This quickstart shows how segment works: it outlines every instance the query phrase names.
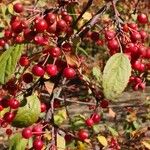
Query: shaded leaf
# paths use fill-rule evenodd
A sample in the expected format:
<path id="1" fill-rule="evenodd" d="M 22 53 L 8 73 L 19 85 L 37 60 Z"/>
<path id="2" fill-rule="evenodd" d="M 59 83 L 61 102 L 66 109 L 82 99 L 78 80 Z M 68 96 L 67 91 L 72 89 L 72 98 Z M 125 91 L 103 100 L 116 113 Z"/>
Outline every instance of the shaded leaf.
<path id="1" fill-rule="evenodd" d="M 107 62 L 103 72 L 103 79 L 102 84 L 105 97 L 108 99 L 114 100 L 119 97 L 126 87 L 128 83 L 130 75 L 131 75 L 131 66 L 130 62 L 128 58 L 125 54 L 120 53 L 116 53 L 118 54 L 113 55 Z"/>
<path id="2" fill-rule="evenodd" d="M 109 126 L 107 127 L 109 131 L 110 131 L 113 136 L 118 136 L 118 132 L 113 128 Z"/>
<path id="3" fill-rule="evenodd" d="M 25 106 L 21 107 L 20 106 L 17 112 L 16 116 L 13 122 L 13 126 L 20 127 L 26 127 L 31 125 L 37 121 L 40 115 L 41 110 L 40 106 L 40 102 L 37 96 L 36 95 L 32 95 L 32 96 L 27 97 L 27 102 Z"/>
<path id="4" fill-rule="evenodd" d="M 23 49 L 23 45 L 15 45 L 17 46 L 12 46 L 3 53 L 0 57 L 0 82 L 1 84 L 5 84 L 11 77 L 14 73 L 17 63 L 17 62 L 21 55 Z"/>
<path id="5" fill-rule="evenodd" d="M 9 150 L 25 150 L 26 148 L 26 144 L 27 146 L 28 140 L 21 137 L 23 136 L 19 133 L 18 133 L 14 135 L 10 138 L 9 145 Z"/>
<path id="6" fill-rule="evenodd" d="M 96 67 L 93 67 L 92 72 L 93 75 L 99 83 L 100 82 L 102 81 L 102 74 L 100 68 L 98 66 L 94 66 Z"/>
<path id="7" fill-rule="evenodd" d="M 104 146 L 105 148 L 108 144 L 107 139 L 103 136 L 98 135 L 97 138 L 100 144 Z"/>

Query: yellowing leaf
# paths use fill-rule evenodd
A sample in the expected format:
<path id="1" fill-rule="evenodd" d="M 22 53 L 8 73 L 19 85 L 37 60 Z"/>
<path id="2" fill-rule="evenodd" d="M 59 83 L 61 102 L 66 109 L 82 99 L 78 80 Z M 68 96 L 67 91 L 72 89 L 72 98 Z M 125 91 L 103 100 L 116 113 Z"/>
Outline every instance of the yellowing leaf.
<path id="1" fill-rule="evenodd" d="M 45 86 L 49 94 L 51 95 L 52 92 L 54 87 L 54 83 L 53 83 L 49 81 L 47 82 L 45 82 Z"/>
<path id="2" fill-rule="evenodd" d="M 91 13 L 87 12 L 86 11 L 82 17 L 84 20 L 90 20 L 92 17 Z"/>
<path id="3" fill-rule="evenodd" d="M 64 137 L 58 134 L 57 135 L 57 150 L 65 150 L 66 146 L 65 140 Z"/>
<path id="4" fill-rule="evenodd" d="M 46 140 L 50 141 L 52 137 L 50 132 L 46 129 L 45 134 L 43 135 Z"/>
<path id="5" fill-rule="evenodd" d="M 142 143 L 146 148 L 150 150 L 150 142 L 144 141 L 142 141 Z"/>
<path id="6" fill-rule="evenodd" d="M 85 143 L 78 141 L 77 146 L 77 150 L 87 150 L 87 145 L 86 147 Z"/>
<path id="7" fill-rule="evenodd" d="M 72 66 L 76 66 L 79 67 L 80 65 L 78 58 L 74 55 L 72 54 L 65 54 L 65 56 L 67 63 L 68 64 Z"/>
<path id="8" fill-rule="evenodd" d="M 104 146 L 105 148 L 108 144 L 107 139 L 103 136 L 99 136 L 101 135 L 97 136 L 97 138 L 100 144 Z"/>

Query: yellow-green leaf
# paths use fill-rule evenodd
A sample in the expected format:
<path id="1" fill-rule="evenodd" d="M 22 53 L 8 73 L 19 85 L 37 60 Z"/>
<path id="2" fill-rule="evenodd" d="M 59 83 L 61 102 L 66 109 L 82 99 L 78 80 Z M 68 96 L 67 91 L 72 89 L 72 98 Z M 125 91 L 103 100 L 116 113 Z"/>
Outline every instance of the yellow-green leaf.
<path id="1" fill-rule="evenodd" d="M 12 46 L 3 53 L 0 57 L 0 84 L 4 84 L 11 78 L 14 73 L 17 63 L 17 62 L 21 55 L 23 49 L 23 45 L 14 45 L 16 46 Z"/>
<path id="2" fill-rule="evenodd" d="M 103 72 L 103 79 L 102 84 L 105 97 L 108 99 L 114 100 L 119 97 L 126 87 L 128 83 L 130 75 L 131 75 L 131 66 L 130 62 L 128 58 L 125 54 L 121 53 L 116 53 L 118 54 L 113 55 L 107 62 Z"/>
<path id="3" fill-rule="evenodd" d="M 13 126 L 20 127 L 26 127 L 31 125 L 37 121 L 40 115 L 41 110 L 40 107 L 40 102 L 37 96 L 36 95 L 32 95 L 32 96 L 27 97 L 27 102 L 25 106 L 19 108 L 17 112 L 16 116 L 13 122 Z"/>
<path id="4" fill-rule="evenodd" d="M 21 137 L 23 136 L 19 133 L 14 134 L 10 139 L 9 142 L 9 150 L 25 150 L 26 148 L 26 144 L 27 146 L 28 140 Z"/>
<path id="5" fill-rule="evenodd" d="M 98 135 L 97 138 L 99 142 L 102 146 L 107 147 L 108 143 L 106 138 L 104 136 Z"/>
<path id="6" fill-rule="evenodd" d="M 66 145 L 64 137 L 58 134 L 57 135 L 57 150 L 65 150 L 66 149 Z"/>

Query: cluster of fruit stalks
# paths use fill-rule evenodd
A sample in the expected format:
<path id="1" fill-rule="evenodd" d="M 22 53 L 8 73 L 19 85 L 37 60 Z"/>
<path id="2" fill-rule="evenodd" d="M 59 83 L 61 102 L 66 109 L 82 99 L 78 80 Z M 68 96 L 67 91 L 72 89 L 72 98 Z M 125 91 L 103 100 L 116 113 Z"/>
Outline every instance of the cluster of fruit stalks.
<path id="1" fill-rule="evenodd" d="M 14 78 L 4 85 L 4 89 L 8 91 L 10 98 L 4 101 L 1 98 L 0 107 L 0 111 L 7 107 L 11 107 L 10 112 L 5 113 L 3 118 L 0 119 L 1 128 L 2 127 L 6 129 L 6 134 L 10 136 L 13 132 L 10 128 L 6 128 L 11 123 L 15 117 L 15 111 L 19 108 L 20 104 L 19 100 L 15 98 L 18 92 L 22 90 L 20 86 L 25 85 L 25 86 L 34 82 L 34 77 L 40 77 L 42 79 L 46 73 L 50 77 L 55 77 L 61 74 L 65 79 L 70 80 L 75 78 L 80 75 L 79 68 L 75 66 L 66 63 L 63 56 L 67 53 L 72 53 L 74 48 L 72 41 L 72 37 L 75 37 L 72 15 L 67 12 L 66 8 L 68 4 L 74 5 L 78 3 L 75 1 L 64 1 L 63 4 L 60 0 L 59 4 L 60 8 L 50 9 L 44 13 L 37 9 L 33 9 L 25 7 L 20 3 L 16 3 L 13 8 L 17 15 L 12 16 L 9 27 L 4 30 L 4 37 L 0 39 L 0 48 L 5 51 L 6 45 L 11 45 L 25 43 L 31 43 L 38 47 L 43 47 L 43 51 L 39 53 L 43 56 L 38 61 L 33 63 L 27 51 L 32 51 L 30 50 L 26 50 L 19 60 L 19 65 L 25 68 L 26 71 L 27 67 L 32 72 L 23 73 L 17 83 Z M 100 39 L 100 33 L 97 31 L 87 31 L 82 38 L 83 42 L 84 39 L 95 42 L 97 45 L 104 46 L 104 40 L 108 48 L 107 52 L 110 56 L 120 51 L 126 54 L 129 58 L 131 62 L 133 70 L 133 74 L 131 77 L 129 82 L 132 86 L 134 90 L 143 89 L 145 88 L 145 82 L 144 75 L 147 70 L 150 69 L 150 65 L 148 61 L 150 57 L 150 48 L 143 45 L 148 40 L 148 33 L 142 29 L 138 27 L 137 23 L 125 23 L 119 22 L 119 15 L 113 2 L 112 4 L 113 5 L 117 24 L 117 33 L 114 28 L 108 27 L 103 30 L 104 39 Z M 33 148 L 36 150 L 41 150 L 44 145 L 44 141 L 42 141 L 42 136 L 46 127 L 42 123 L 32 127 L 24 128 L 22 131 L 22 137 L 28 139 L 33 136 L 36 137 L 33 143 Z M 77 131 L 74 136 L 66 133 L 66 140 L 73 138 L 77 138 L 79 140 L 84 141 L 90 137 L 88 130 L 80 129 L 82 130 Z M 98 113 L 93 113 L 90 118 L 85 119 L 85 125 L 89 128 L 96 124 L 100 123 L 101 117 Z M 137 15 L 137 21 L 139 25 L 144 25 L 148 23 L 148 18 L 146 14 L 142 13 Z M 110 148 L 120 149 L 117 142 L 113 138 L 110 142 Z M 101 98 L 101 102 L 100 104 L 102 108 L 108 107 L 108 101 Z M 41 102 L 41 112 L 47 112 L 48 108 L 47 108 L 46 104 Z M 25 13 L 31 14 L 30 19 L 26 20 Z M 81 64 L 84 63 L 81 57 L 78 56 L 78 60 Z M 53 63 L 47 63 L 51 61 Z"/>

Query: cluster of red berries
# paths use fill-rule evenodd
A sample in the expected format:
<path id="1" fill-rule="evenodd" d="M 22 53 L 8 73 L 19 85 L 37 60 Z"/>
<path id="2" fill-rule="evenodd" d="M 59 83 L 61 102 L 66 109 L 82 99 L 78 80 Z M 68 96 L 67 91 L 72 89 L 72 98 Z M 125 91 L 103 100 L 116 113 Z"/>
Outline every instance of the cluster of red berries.
<path id="1" fill-rule="evenodd" d="M 35 136 L 35 138 L 33 142 L 33 148 L 36 150 L 41 150 L 43 148 L 44 144 L 41 138 L 41 136 L 43 133 L 43 129 L 42 125 L 36 125 L 31 128 L 27 127 L 29 128 L 24 128 L 22 131 L 22 137 L 26 139 L 28 139 L 34 136 Z"/>
<path id="2" fill-rule="evenodd" d="M 121 149 L 119 145 L 117 140 L 115 138 L 111 138 L 109 145 L 111 146 L 109 146 L 110 150 L 120 150 Z"/>

